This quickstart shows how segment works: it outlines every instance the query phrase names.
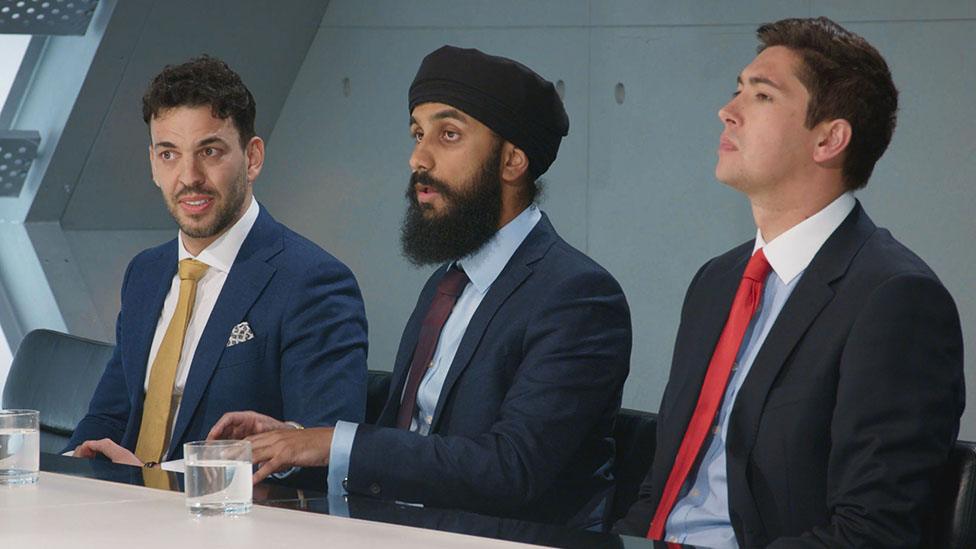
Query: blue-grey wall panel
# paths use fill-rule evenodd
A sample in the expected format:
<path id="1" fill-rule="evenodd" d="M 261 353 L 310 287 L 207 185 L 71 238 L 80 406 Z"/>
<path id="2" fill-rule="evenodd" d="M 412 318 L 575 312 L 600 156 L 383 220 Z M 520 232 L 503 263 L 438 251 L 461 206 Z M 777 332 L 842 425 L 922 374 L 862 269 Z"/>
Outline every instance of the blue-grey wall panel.
<path id="1" fill-rule="evenodd" d="M 789 17 L 807 17 L 811 0 L 756 0 L 748 2 L 732 2 L 721 0 L 691 0 L 687 1 L 661 0 L 624 0 L 602 1 L 591 1 L 591 25 L 598 26 L 701 26 L 752 24 Z"/>
<path id="2" fill-rule="evenodd" d="M 490 0 L 370 0 L 366 2 L 359 0 L 332 0 L 322 22 L 323 26 L 362 27 L 403 27 L 448 29 L 490 27 L 506 27 L 586 26 L 588 21 L 589 0 Z"/>
<path id="3" fill-rule="evenodd" d="M 853 2 L 849 0 L 811 0 L 811 16 L 825 16 L 840 21 L 877 21 L 882 22 L 924 20 L 957 19 L 976 19 L 976 3 L 971 0 L 929 0 L 922 2 L 915 0 L 878 0 Z"/>
<path id="4" fill-rule="evenodd" d="M 631 305 L 634 329 L 634 348 L 631 372 L 625 391 L 625 405 L 655 411 L 665 385 L 684 291 L 698 267 L 710 257 L 754 236 L 755 229 L 746 200 L 713 179 L 720 124 L 716 111 L 730 97 L 738 70 L 752 58 L 753 44 L 751 27 L 631 27 L 594 29 L 592 34 L 590 114 L 590 253 L 620 279 Z M 618 103 L 616 86 L 623 85 L 623 103 Z"/>

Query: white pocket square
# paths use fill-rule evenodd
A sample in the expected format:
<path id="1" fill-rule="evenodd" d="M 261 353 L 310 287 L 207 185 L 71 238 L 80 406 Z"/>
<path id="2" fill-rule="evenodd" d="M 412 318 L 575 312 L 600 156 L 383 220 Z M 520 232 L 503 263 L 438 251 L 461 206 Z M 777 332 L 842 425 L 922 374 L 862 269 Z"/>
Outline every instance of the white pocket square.
<path id="1" fill-rule="evenodd" d="M 233 328 L 230 336 L 225 347 L 230 347 L 247 341 L 253 339 L 254 335 L 250 327 L 248 322 L 245 321 L 237 325 Z"/>

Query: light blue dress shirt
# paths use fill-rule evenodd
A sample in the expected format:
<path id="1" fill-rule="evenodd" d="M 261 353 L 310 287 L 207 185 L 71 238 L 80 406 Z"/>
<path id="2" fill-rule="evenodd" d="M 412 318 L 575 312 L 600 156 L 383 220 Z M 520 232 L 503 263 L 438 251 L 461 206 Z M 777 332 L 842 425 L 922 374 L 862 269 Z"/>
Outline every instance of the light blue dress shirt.
<path id="1" fill-rule="evenodd" d="M 467 326 L 492 284 L 528 235 L 542 217 L 540 210 L 533 204 L 503 227 L 479 250 L 457 262 L 471 280 L 461 293 L 441 331 L 432 362 L 424 376 L 418 389 L 416 410 L 411 422 L 410 430 L 425 436 L 430 432 L 433 416 L 445 380 Z M 342 504 L 333 496 L 347 493 L 341 483 L 347 477 L 351 451 L 358 425 L 354 423 L 338 421 L 334 430 L 329 465 L 328 482 L 330 498 L 330 514 L 337 514 L 337 506 Z"/>
<path id="2" fill-rule="evenodd" d="M 689 477 L 667 520 L 664 540 L 707 547 L 738 547 L 729 515 L 725 449 L 730 416 L 738 392 L 746 378 L 773 325 L 806 268 L 827 239 L 854 208 L 855 200 L 850 193 L 845 193 L 819 212 L 767 243 L 758 230 L 754 251 L 762 248 L 773 270 L 767 277 L 758 311 L 751 321 L 739 350 L 710 438 L 706 440 L 707 448 L 698 467 Z"/>

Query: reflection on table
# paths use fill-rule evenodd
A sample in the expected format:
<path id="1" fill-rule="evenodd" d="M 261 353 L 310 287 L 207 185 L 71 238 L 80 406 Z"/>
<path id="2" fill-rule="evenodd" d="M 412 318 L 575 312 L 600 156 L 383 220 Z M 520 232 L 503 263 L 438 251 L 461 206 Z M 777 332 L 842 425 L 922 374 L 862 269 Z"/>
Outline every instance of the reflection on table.
<path id="1" fill-rule="evenodd" d="M 300 489 L 281 481 L 267 481 L 254 486 L 254 517 L 243 522 L 269 524 L 272 519 L 286 523 L 300 521 L 303 527 L 318 531 L 323 543 L 326 537 L 333 541 L 340 531 L 353 536 L 356 545 L 372 545 L 386 536 L 388 525 L 410 526 L 429 530 L 422 543 L 444 546 L 453 546 L 463 539 L 479 543 L 463 543 L 470 546 L 497 546 L 500 540 L 557 547 L 596 547 L 625 548 L 676 547 L 643 539 L 567 529 L 559 526 L 486 516 L 468 512 L 418 507 L 353 496 L 331 500 L 327 493 Z M 41 471 L 45 472 L 136 486 L 145 486 L 144 469 L 97 460 L 83 460 L 52 454 L 41 454 Z M 374 522 L 370 525 L 346 521 L 337 517 L 315 517 L 299 514 L 303 519 L 290 515 L 268 514 L 273 511 L 294 510 L 329 516 L 331 508 L 341 508 L 341 515 Z M 162 504 L 141 501 L 148 494 L 172 499 L 183 498 L 181 494 L 140 490 L 138 494 L 122 494 L 133 499 L 130 512 L 142 507 Z M 422 542 L 409 534 L 417 530 L 404 530 L 393 538 L 398 547 Z M 183 474 L 167 472 L 169 491 L 182 492 Z M 3 500 L 7 508 L 0 515 L 10 520 L 9 507 L 17 502 L 16 493 L 7 492 Z M 166 507 L 185 513 L 182 502 L 167 502 Z M 68 483 L 72 481 L 56 475 L 48 477 L 49 483 Z M 252 527 L 241 527 L 250 534 L 265 538 L 266 531 L 258 535 Z M 449 533 L 482 537 L 481 542 L 474 538 L 457 538 Z M 97 536 L 130 542 L 135 540 L 122 540 L 107 532 Z M 0 532 L 11 532 L 3 524 L 7 520 L 0 517 Z M 351 525 L 358 525 L 358 534 L 346 532 Z M 101 490 L 133 490 L 125 487 L 105 487 Z M 40 531 L 34 541 L 44 541 L 46 532 Z M 281 546 L 280 538 L 272 545 Z M 65 514 L 58 510 L 59 519 Z M 240 547 L 251 547 L 252 542 Z"/>

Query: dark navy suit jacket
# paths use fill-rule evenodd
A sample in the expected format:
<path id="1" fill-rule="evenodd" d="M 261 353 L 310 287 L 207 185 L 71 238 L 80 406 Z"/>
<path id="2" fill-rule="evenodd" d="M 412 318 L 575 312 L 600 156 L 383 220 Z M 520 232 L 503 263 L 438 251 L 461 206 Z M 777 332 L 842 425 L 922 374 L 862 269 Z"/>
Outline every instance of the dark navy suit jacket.
<path id="1" fill-rule="evenodd" d="M 729 420 L 727 447 L 727 482 L 730 518 L 740 547 L 918 547 L 936 473 L 946 461 L 956 438 L 964 400 L 962 340 L 958 313 L 950 295 L 926 264 L 883 229 L 877 228 L 858 204 L 813 258 L 779 314 L 739 392 Z M 704 264 L 691 283 L 683 307 L 670 376 L 661 404 L 655 456 L 637 502 L 615 529 L 626 534 L 645 536 L 690 419 L 710 360 L 754 244 L 750 241 Z"/>
<path id="2" fill-rule="evenodd" d="M 446 267 L 442 267 L 429 279 L 406 326 L 396 358 L 389 397 L 377 425 L 359 425 L 351 452 L 346 488 L 349 492 L 390 500 L 417 502 L 433 507 L 465 509 L 490 514 L 585 526 L 612 490 L 611 468 L 614 450 L 611 434 L 629 364 L 631 333 L 629 308 L 619 285 L 608 272 L 561 239 L 543 215 L 494 282 L 467 327 L 440 394 L 429 437 L 394 428 L 401 395 L 421 324 Z"/>
<path id="3" fill-rule="evenodd" d="M 167 459 L 182 458 L 182 443 L 202 439 L 226 411 L 251 410 L 307 426 L 333 425 L 337 420 L 362 421 L 365 408 L 367 338 L 365 312 L 358 285 L 347 267 L 316 245 L 277 222 L 263 208 L 240 249 L 199 342 L 188 375 Z M 141 424 L 148 355 L 162 307 L 179 263 L 176 239 L 138 254 L 129 265 L 124 278 L 116 330 L 116 349 L 97 387 L 88 413 L 75 429 L 68 450 L 86 440 L 108 438 L 133 451 Z M 247 321 L 255 338 L 230 347 L 225 347 L 234 325 Z"/>

